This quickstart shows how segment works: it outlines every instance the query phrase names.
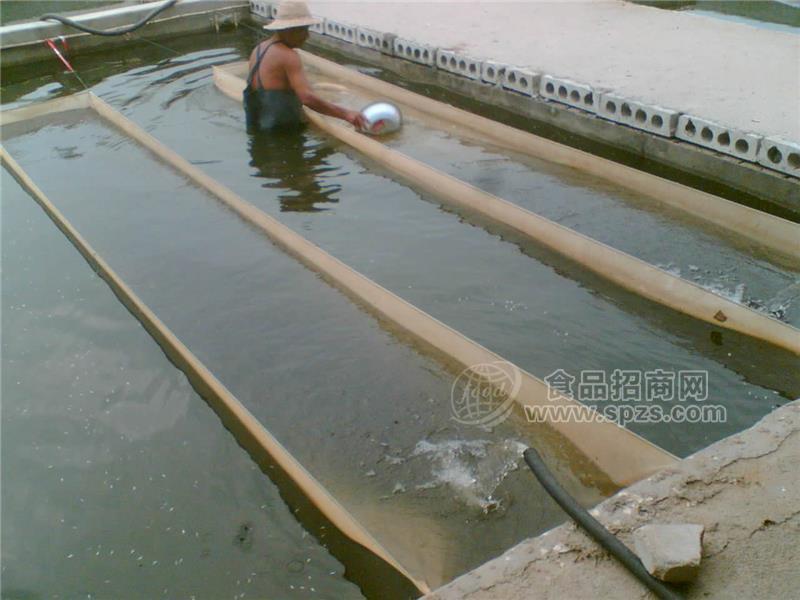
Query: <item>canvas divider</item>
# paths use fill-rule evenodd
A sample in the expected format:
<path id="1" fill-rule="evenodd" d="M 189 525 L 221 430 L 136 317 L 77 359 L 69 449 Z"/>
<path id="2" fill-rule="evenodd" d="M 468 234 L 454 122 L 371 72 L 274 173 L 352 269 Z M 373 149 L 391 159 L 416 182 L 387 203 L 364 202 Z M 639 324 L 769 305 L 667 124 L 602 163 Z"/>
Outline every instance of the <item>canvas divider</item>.
<path id="1" fill-rule="evenodd" d="M 437 120 L 462 127 L 481 139 L 499 147 L 582 171 L 686 212 L 755 243 L 797 263 L 800 259 L 800 225 L 792 222 L 720 197 L 592 154 L 527 132 L 452 106 L 356 71 L 305 51 L 299 50 L 304 64 L 337 81 L 386 100 L 394 101 L 404 108 Z M 238 63 L 224 67 L 234 74 L 240 74 Z"/>
<path id="2" fill-rule="evenodd" d="M 307 527 L 324 538 L 325 544 L 348 569 L 349 576 L 364 589 L 389 597 L 406 598 L 430 592 L 430 587 L 424 579 L 411 575 L 294 457 L 263 425 L 172 332 L 89 244 L 20 166 L 4 147 L 0 146 L 0 161 L 30 194 L 89 264 L 103 279 L 131 313 L 143 326 L 172 362 L 185 374 L 195 390 L 207 401 L 239 443 L 275 482 L 296 516 Z M 38 117 L 80 107 L 75 102 L 39 103 L 37 110 L 23 113 Z M 22 118 L 5 122 L 21 122 Z"/>
<path id="3" fill-rule="evenodd" d="M 3 148 L 2 160 L 16 175 L 96 270 L 100 272 L 115 292 L 210 403 L 239 441 L 261 463 L 276 464 L 302 496 L 346 538 L 344 554 L 349 555 L 351 563 L 334 552 L 358 576 L 360 564 L 364 573 L 383 568 L 398 580 L 397 589 L 407 589 L 412 584 L 417 591 L 425 592 L 429 586 L 422 573 L 425 567 L 411 569 L 397 560 L 336 501 L 158 319 L 79 235 Z M 399 334 L 409 334 L 419 347 L 461 367 L 497 362 L 510 363 L 365 277 L 278 221 L 258 209 L 184 159 L 94 95 L 88 94 L 88 109 L 151 152 L 169 166 L 212 194 L 244 220 L 261 230 L 279 247 L 316 272 L 359 304 L 395 328 Z M 555 406 L 573 408 L 579 418 L 546 424 L 583 460 L 587 460 L 617 485 L 627 485 L 675 463 L 675 457 L 625 428 L 603 418 L 593 409 L 569 397 L 549 398 L 547 384 L 512 364 L 520 372 L 521 384 L 513 400 L 524 406 Z M 37 117 L 73 108 L 73 104 L 51 100 L 26 113 Z M 8 122 L 21 122 L 4 114 Z"/>
<path id="4" fill-rule="evenodd" d="M 641 260 L 479 189 L 392 149 L 376 140 L 306 108 L 304 113 L 314 125 L 368 157 L 419 189 L 448 204 L 477 213 L 514 230 L 560 254 L 627 290 L 647 299 L 711 324 L 766 341 L 796 354 L 800 354 L 800 330 L 771 317 L 711 292 L 692 282 L 683 279 Z M 224 94 L 239 101 L 246 82 L 234 73 L 242 69 L 236 64 L 232 69 L 213 67 L 215 83 Z"/>

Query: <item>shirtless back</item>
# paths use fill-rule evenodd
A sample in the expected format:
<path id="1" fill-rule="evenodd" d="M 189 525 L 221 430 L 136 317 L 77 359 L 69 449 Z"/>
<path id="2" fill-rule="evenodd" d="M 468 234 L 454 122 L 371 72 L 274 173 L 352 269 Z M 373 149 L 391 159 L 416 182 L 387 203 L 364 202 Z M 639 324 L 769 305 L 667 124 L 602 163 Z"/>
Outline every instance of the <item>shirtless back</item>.
<path id="1" fill-rule="evenodd" d="M 296 128 L 302 125 L 301 104 L 320 113 L 348 121 L 357 128 L 364 127 L 364 121 L 360 113 L 346 109 L 321 98 L 314 93 L 305 75 L 301 59 L 295 48 L 299 48 L 308 38 L 308 26 L 278 30 L 270 39 L 261 42 L 250 55 L 250 74 L 244 96 L 248 131 L 260 131 L 278 128 Z"/>

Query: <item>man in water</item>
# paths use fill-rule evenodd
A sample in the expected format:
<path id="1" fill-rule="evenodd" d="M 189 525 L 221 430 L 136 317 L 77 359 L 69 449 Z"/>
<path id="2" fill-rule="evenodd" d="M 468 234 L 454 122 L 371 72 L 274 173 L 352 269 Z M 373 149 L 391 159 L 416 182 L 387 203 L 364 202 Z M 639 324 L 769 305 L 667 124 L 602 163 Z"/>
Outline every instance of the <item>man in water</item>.
<path id="1" fill-rule="evenodd" d="M 300 57 L 295 50 L 307 40 L 309 26 L 320 22 L 312 17 L 305 3 L 292 1 L 280 3 L 275 20 L 263 28 L 276 33 L 270 38 L 260 43 L 251 54 L 249 62 L 250 69 L 244 96 L 244 105 L 248 132 L 300 129 L 303 125 L 301 104 L 320 113 L 345 120 L 358 129 L 364 127 L 364 120 L 360 113 L 349 110 L 322 99 L 313 92 L 306 78 Z"/>

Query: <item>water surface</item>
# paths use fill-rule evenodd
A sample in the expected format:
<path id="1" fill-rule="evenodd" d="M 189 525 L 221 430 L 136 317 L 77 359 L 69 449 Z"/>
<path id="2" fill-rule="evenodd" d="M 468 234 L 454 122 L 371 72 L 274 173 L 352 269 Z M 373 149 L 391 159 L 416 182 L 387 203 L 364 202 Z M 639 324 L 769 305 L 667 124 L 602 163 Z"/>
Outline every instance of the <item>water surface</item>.
<path id="1" fill-rule="evenodd" d="M 50 597 L 161 598 L 308 597 L 309 588 L 318 588 L 326 598 L 359 598 L 358 589 L 343 578 L 343 567 L 301 528 L 268 478 L 261 472 L 139 324 L 14 179 L 2 169 L 2 319 L 3 323 L 2 440 L 2 594 L 4 598 Z"/>
<path id="2" fill-rule="evenodd" d="M 3 140 L 9 150 L 81 232 L 156 313 L 334 495 L 395 553 L 445 581 L 564 519 L 521 465 L 519 452 L 527 444 L 543 445 L 571 490 L 589 505 L 610 491 L 590 475 L 570 470 L 564 459 L 565 450 L 515 417 L 491 431 L 453 422 L 450 390 L 456 373 L 419 350 L 269 243 L 265 237 L 110 127 L 85 114 L 47 121 L 40 129 Z M 796 357 L 693 320 L 620 291 L 532 244 L 467 215 L 453 213 L 312 129 L 292 139 L 252 139 L 245 134 L 242 108 L 213 88 L 209 66 L 246 57 L 253 40 L 245 34 L 181 38 L 162 48 L 149 44 L 108 56 L 80 57 L 75 66 L 97 94 L 183 156 L 260 208 L 403 298 L 542 378 L 560 368 L 577 375 L 583 369 L 706 370 L 709 378 L 709 400 L 728 408 L 728 421 L 707 425 L 638 424 L 631 428 L 681 457 L 746 426 L 800 392 Z M 404 135 L 390 141 L 395 147 L 472 183 L 707 286 L 797 324 L 797 275 L 689 220 L 616 189 L 542 163 L 532 164 L 411 121 Z M 4 78 L 3 103 L 16 106 L 79 90 L 79 82 L 53 68 L 42 66 Z M 323 592 L 338 598 L 351 589 L 335 576 Z M 43 257 L 34 264 L 44 278 L 56 267 Z"/>

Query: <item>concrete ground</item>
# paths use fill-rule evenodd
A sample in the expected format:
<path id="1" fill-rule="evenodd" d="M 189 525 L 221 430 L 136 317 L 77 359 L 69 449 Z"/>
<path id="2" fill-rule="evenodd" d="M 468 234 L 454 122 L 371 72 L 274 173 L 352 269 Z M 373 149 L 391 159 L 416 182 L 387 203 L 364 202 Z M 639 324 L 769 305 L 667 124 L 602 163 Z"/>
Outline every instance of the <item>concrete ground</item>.
<path id="1" fill-rule="evenodd" d="M 776 134 L 794 142 L 800 140 L 800 36 L 705 16 L 657 9 L 616 0 L 523 2 L 401 2 L 381 1 L 349 2 L 310 0 L 311 11 L 320 16 L 405 37 L 421 43 L 454 49 L 481 59 L 491 59 L 613 90 L 630 98 L 686 112 L 733 127 L 767 136 Z"/>
<path id="2" fill-rule="evenodd" d="M 703 557 L 697 581 L 680 589 L 688 598 L 791 599 L 800 597 L 800 480 L 797 469 L 800 452 L 800 399 L 774 411 L 748 430 L 725 439 L 680 462 L 675 468 L 661 472 L 622 491 L 602 503 L 591 513 L 632 549 L 632 531 L 646 523 L 697 523 L 705 526 Z M 519 545 L 426 597 L 430 600 L 566 599 L 589 598 L 650 598 L 655 597 L 576 526 L 570 522 Z M 539 485 L 531 474 L 531 486 Z"/>

